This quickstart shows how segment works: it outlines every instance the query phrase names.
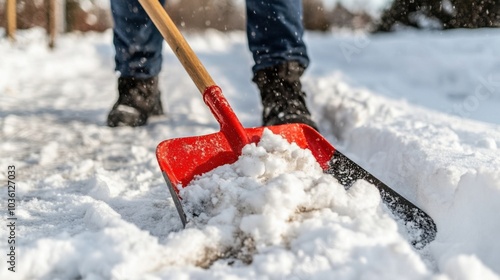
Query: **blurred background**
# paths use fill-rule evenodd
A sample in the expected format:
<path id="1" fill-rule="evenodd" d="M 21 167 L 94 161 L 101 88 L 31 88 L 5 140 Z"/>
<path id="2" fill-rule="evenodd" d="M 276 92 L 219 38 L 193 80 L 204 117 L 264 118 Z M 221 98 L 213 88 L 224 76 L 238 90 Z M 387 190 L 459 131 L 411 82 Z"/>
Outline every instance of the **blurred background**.
<path id="1" fill-rule="evenodd" d="M 500 26 L 500 1 L 496 0 L 343 0 L 303 0 L 304 10 L 304 22 L 307 29 L 328 32 L 345 29 L 356 30 L 362 30 L 368 32 L 388 32 L 405 28 L 436 29 L 469 28 L 496 27 Z M 82 32 L 95 31 L 100 32 L 110 28 L 112 24 L 109 5 L 109 0 L 0 0 L 0 27 L 6 27 L 9 21 L 8 10 L 9 5 L 14 7 L 16 15 L 13 24 L 11 19 L 10 25 L 15 24 L 17 29 L 23 29 L 35 27 L 43 27 L 48 29 L 52 25 L 58 33 L 67 32 Z M 245 26 L 245 15 L 244 0 L 167 0 L 167 8 L 173 20 L 180 28 L 191 31 L 197 31 L 209 28 L 224 31 L 243 30 Z M 49 20 L 52 14 L 54 19 Z"/>

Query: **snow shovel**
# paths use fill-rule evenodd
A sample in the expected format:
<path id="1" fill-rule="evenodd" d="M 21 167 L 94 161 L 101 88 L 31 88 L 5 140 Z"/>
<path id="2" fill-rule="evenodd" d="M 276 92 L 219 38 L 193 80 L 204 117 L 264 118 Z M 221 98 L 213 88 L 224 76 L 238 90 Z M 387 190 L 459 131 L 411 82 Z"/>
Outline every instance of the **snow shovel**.
<path id="1" fill-rule="evenodd" d="M 173 139 L 163 141 L 157 146 L 156 156 L 183 225 L 188 222 L 182 207 L 178 193 L 180 188 L 185 187 L 196 176 L 207 172 L 221 165 L 234 163 L 238 158 L 244 146 L 250 143 L 255 143 L 259 141 L 265 128 L 269 129 L 274 133 L 280 135 L 291 143 L 295 142 L 300 148 L 309 149 L 325 172 L 331 174 L 347 189 L 357 180 L 363 179 L 377 187 L 384 203 L 396 218 L 403 221 L 408 231 L 411 243 L 417 248 L 422 248 L 434 239 L 437 231 L 434 221 L 425 212 L 397 193 L 354 162 L 338 151 L 314 129 L 304 124 L 290 124 L 251 128 L 244 128 L 238 119 L 223 95 L 221 90 L 214 82 L 202 64 L 159 2 L 155 0 L 138 0 L 141 4 L 182 64 L 202 95 L 204 102 L 209 108 L 220 125 L 220 132 L 207 135 Z"/>

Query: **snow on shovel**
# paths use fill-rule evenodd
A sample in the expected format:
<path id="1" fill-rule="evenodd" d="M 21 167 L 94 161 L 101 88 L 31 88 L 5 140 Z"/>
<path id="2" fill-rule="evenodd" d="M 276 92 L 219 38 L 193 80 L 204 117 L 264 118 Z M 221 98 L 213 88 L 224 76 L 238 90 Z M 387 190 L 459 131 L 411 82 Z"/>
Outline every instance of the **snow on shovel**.
<path id="1" fill-rule="evenodd" d="M 289 124 L 265 127 L 249 128 L 244 128 L 238 119 L 218 87 L 161 5 L 157 0 L 138 0 L 146 11 L 188 73 L 202 95 L 204 102 L 209 108 L 220 125 L 220 132 L 207 135 L 173 139 L 164 141 L 158 145 L 156 155 L 182 223 L 186 226 L 187 220 L 178 195 L 178 189 L 186 186 L 196 175 L 200 175 L 222 165 L 234 163 L 241 153 L 243 147 L 250 143 L 255 143 L 259 141 L 265 128 L 269 129 L 274 133 L 280 135 L 291 143 L 295 142 L 300 148 L 309 149 L 325 172 L 330 174 L 348 189 L 356 180 L 363 179 L 377 187 L 385 204 L 395 217 L 403 221 L 407 229 L 411 243 L 417 248 L 422 248 L 435 238 L 437 230 L 434 221 L 426 213 L 390 188 L 361 167 L 338 151 L 314 129 L 304 124 Z"/>

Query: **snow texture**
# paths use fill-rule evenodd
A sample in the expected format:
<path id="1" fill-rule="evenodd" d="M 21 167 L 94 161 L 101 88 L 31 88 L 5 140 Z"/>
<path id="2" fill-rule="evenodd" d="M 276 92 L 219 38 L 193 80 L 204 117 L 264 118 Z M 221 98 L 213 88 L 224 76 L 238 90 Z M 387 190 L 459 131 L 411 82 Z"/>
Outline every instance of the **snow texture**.
<path id="1" fill-rule="evenodd" d="M 165 48 L 160 88 L 167 115 L 151 119 L 148 126 L 137 128 L 109 128 L 105 126 L 106 115 L 116 98 L 116 76 L 113 72 L 113 51 L 110 32 L 66 35 L 59 37 L 55 51 L 48 50 L 43 29 L 21 31 L 15 44 L 0 38 L 0 180 L 7 182 L 8 166 L 16 166 L 15 273 L 8 270 L 9 237 L 12 233 L 5 225 L 0 231 L 0 279 L 401 279 L 500 279 L 500 244 L 497 240 L 500 224 L 497 214 L 500 210 L 500 59 L 498 55 L 500 32 L 496 30 L 461 30 L 446 32 L 406 32 L 386 35 L 308 33 L 306 37 L 312 62 L 303 80 L 312 112 L 323 134 L 334 146 L 433 217 L 438 227 L 437 239 L 419 251 L 411 246 L 403 229 L 394 220 L 381 201 L 377 190 L 365 182 L 358 182 L 347 192 L 332 176 L 324 174 L 312 155 L 266 130 L 260 143 L 246 146 L 237 162 L 219 167 L 194 179 L 181 193 L 185 209 L 191 222 L 183 229 L 155 157 L 155 148 L 161 140 L 217 132 L 218 126 L 189 78 L 169 49 Z M 190 34 L 187 39 L 222 89 L 245 127 L 259 126 L 261 107 L 256 87 L 251 83 L 251 57 L 247 49 L 244 33 L 208 31 L 202 34 Z M 9 223 L 7 208 L 8 191 L 5 187 L 0 196 L 2 225 Z"/>

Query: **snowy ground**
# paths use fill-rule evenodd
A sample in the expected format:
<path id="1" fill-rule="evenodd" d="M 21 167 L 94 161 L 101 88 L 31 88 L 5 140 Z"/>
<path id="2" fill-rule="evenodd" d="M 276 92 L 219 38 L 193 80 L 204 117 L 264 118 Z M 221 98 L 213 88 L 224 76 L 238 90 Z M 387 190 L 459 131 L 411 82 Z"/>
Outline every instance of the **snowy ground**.
<path id="1" fill-rule="evenodd" d="M 361 34 L 307 34 L 312 64 L 303 81 L 315 119 L 319 122 L 324 136 L 336 147 L 427 212 L 438 223 L 437 239 L 422 250 L 415 250 L 382 206 L 377 191 L 361 182 L 346 192 L 332 177 L 323 174 L 309 153 L 267 134 L 259 145 L 246 147 L 239 162 L 208 173 L 185 190 L 186 208 L 197 215 L 188 229 L 183 231 L 155 158 L 155 147 L 161 140 L 215 132 L 218 126 L 202 102 L 198 92 L 169 49 L 165 48 L 164 70 L 161 75 L 161 89 L 168 116 L 153 119 L 147 127 L 111 129 L 105 126 L 106 115 L 116 97 L 111 34 L 65 35 L 59 39 L 56 51 L 47 50 L 43 30 L 29 30 L 19 34 L 18 43 L 0 40 L 0 179 L 6 183 L 9 166 L 15 166 L 16 227 L 15 232 L 15 273 L 8 271 L 9 238 L 13 233 L 4 225 L 0 233 L 0 279 L 256 279 L 500 279 L 500 246 L 498 242 L 500 202 L 500 52 L 500 31 L 491 30 L 414 33 L 368 36 Z M 251 58 L 247 50 L 244 33 L 223 34 L 210 31 L 200 35 L 189 35 L 187 39 L 222 89 L 245 126 L 258 126 L 260 111 L 258 94 L 250 79 Z M 0 194 L 3 225 L 8 224 L 7 201 L 8 192 L 6 187 Z"/>

